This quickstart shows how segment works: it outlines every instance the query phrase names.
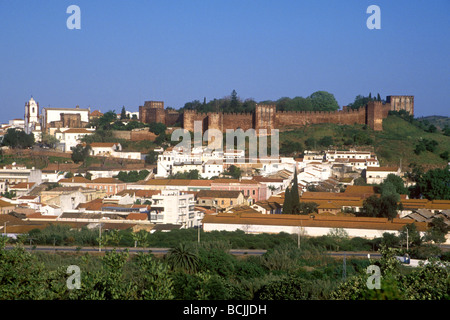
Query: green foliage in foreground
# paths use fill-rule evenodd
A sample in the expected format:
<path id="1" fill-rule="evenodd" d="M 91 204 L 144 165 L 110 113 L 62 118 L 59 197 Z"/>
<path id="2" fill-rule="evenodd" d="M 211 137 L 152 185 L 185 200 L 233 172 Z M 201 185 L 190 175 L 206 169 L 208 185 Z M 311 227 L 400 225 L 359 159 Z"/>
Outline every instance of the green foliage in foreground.
<path id="1" fill-rule="evenodd" d="M 333 299 L 374 300 L 384 299 L 419 300 L 427 299 L 446 300 L 450 298 L 449 283 L 450 279 L 449 268 L 442 266 L 440 261 L 431 259 L 429 264 L 413 269 L 402 267 L 394 256 L 400 254 L 395 250 L 381 247 L 382 259 L 374 261 L 363 259 L 334 259 L 324 254 L 324 249 L 306 242 L 299 248 L 291 243 L 277 245 L 262 256 L 237 257 L 229 254 L 230 244 L 224 241 L 186 242 L 171 249 L 169 254 L 158 258 L 150 253 L 130 254 L 127 250 L 120 252 L 111 249 L 101 255 L 28 252 L 20 244 L 11 249 L 5 250 L 5 238 L 0 238 L 0 298 L 6 300 L 32 300 L 170 300 L 174 299 L 191 300 L 329 300 Z M 381 271 L 381 289 L 370 289 L 367 285 L 370 274 L 366 272 L 368 265 L 377 265 Z M 69 289 L 68 284 L 74 284 L 72 274 L 66 270 L 71 264 L 80 267 L 80 288 Z"/>

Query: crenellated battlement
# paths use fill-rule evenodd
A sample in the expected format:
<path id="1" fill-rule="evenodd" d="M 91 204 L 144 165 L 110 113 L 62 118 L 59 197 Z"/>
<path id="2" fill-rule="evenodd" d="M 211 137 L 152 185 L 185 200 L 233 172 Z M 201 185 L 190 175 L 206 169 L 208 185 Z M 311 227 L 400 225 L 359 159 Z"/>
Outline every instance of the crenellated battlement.
<path id="1" fill-rule="evenodd" d="M 188 130 L 193 130 L 194 126 L 194 121 L 203 121 L 203 126 L 208 126 L 202 130 L 206 130 L 209 127 L 221 130 L 241 128 L 245 130 L 250 128 L 257 129 L 281 129 L 287 126 L 302 126 L 311 124 L 328 123 L 332 123 L 346 125 L 361 124 L 365 124 L 377 131 L 382 129 L 382 123 L 384 118 L 386 118 L 390 110 L 406 110 L 413 113 L 414 107 L 414 96 L 387 96 L 387 102 L 383 104 L 381 101 L 371 101 L 366 105 L 357 109 L 353 109 L 345 106 L 340 110 L 330 111 L 276 111 L 276 105 L 257 104 L 254 112 L 249 113 L 223 112 L 198 112 L 194 110 L 185 110 L 179 117 L 183 123 L 183 127 Z M 157 108 L 152 108 L 153 104 L 149 102 L 145 102 L 147 106 L 140 107 L 140 111 L 144 117 L 142 122 L 151 121 L 174 121 L 175 117 L 168 117 L 160 107 L 160 103 L 156 104 Z"/>

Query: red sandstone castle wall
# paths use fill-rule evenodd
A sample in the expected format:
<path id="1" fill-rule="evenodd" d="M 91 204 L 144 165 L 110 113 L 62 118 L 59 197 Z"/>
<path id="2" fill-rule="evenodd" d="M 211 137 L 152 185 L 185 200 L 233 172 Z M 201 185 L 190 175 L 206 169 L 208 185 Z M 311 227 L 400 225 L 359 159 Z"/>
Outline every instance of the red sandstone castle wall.
<path id="1" fill-rule="evenodd" d="M 201 121 L 203 132 L 209 129 L 215 128 L 224 132 L 228 129 L 235 130 L 239 128 L 246 130 L 253 128 L 258 131 L 260 129 L 281 129 L 291 126 L 302 126 L 310 124 L 331 123 L 347 125 L 360 124 L 366 124 L 375 130 L 382 130 L 382 120 L 387 117 L 390 110 L 395 109 L 403 109 L 413 113 L 414 111 L 414 96 L 388 96 L 389 100 L 386 104 L 376 101 L 372 101 L 367 105 L 356 110 L 345 107 L 341 110 L 331 112 L 319 111 L 305 111 L 291 112 L 276 111 L 276 105 L 257 105 L 254 113 L 241 114 L 231 113 L 199 113 L 195 111 L 185 111 L 181 114 L 163 109 L 163 102 L 158 102 L 146 101 L 145 105 L 139 107 L 140 118 L 143 123 L 160 122 L 170 126 L 181 122 L 184 129 L 194 132 L 194 121 Z M 391 100 L 398 104 L 393 107 Z"/>
<path id="2" fill-rule="evenodd" d="M 183 128 L 189 131 L 194 132 L 194 122 L 197 121 L 201 121 L 203 125 L 203 131 L 206 130 L 205 127 L 204 120 L 209 116 L 205 113 L 198 113 L 194 111 L 185 111 L 183 114 Z"/>
<path id="3" fill-rule="evenodd" d="M 240 128 L 246 130 L 253 128 L 257 130 L 262 129 L 281 129 L 291 126 L 302 126 L 311 124 L 330 123 L 351 125 L 356 124 L 367 124 L 376 130 L 381 130 L 380 125 L 390 109 L 390 106 L 383 106 L 381 103 L 375 102 L 369 107 L 363 107 L 356 110 L 345 108 L 341 110 L 331 112 L 321 111 L 290 111 L 286 112 L 282 111 L 272 113 L 264 109 L 261 113 L 258 108 L 254 114 L 218 113 L 198 113 L 194 111 L 188 111 L 183 113 L 183 127 L 190 131 L 194 131 L 194 121 L 202 121 L 203 131 L 209 128 L 216 128 L 224 132 L 228 129 L 236 129 Z"/>
<path id="4" fill-rule="evenodd" d="M 233 129 L 235 130 L 239 128 L 243 129 L 244 131 L 249 129 L 254 128 L 253 119 L 253 114 L 251 113 L 244 113 L 240 114 L 232 113 L 223 113 L 222 129 L 225 133 L 226 129 Z"/>
<path id="5" fill-rule="evenodd" d="M 312 124 L 329 123 L 353 125 L 354 124 L 365 124 L 366 118 L 366 112 L 364 107 L 356 110 L 351 109 L 347 109 L 330 112 L 322 111 L 302 111 L 294 112 L 290 111 L 286 112 L 277 112 L 275 116 L 275 127 L 279 129 L 289 126 L 302 126 Z"/>
<path id="6" fill-rule="evenodd" d="M 173 126 L 178 123 L 179 124 L 181 124 L 183 120 L 182 114 L 178 112 L 174 111 L 167 111 L 166 109 L 165 114 L 165 122 L 166 126 Z"/>

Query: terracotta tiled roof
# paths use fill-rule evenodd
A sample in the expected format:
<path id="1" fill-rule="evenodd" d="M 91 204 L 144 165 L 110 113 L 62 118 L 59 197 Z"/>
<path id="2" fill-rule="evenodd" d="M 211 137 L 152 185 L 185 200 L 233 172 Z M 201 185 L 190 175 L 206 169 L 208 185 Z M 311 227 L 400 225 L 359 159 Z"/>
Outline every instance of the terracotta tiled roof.
<path id="1" fill-rule="evenodd" d="M 397 172 L 399 168 L 397 167 L 367 167 L 366 171 L 375 171 L 392 172 Z"/>
<path id="2" fill-rule="evenodd" d="M 22 196 L 17 199 L 21 200 L 34 200 L 39 198 L 39 196 Z"/>
<path id="3" fill-rule="evenodd" d="M 202 190 L 197 193 L 197 198 L 232 198 L 234 199 L 239 197 L 242 192 L 240 191 L 219 190 L 218 190 Z"/>
<path id="4" fill-rule="evenodd" d="M 65 133 L 82 134 L 86 134 L 93 133 L 93 132 L 83 128 L 73 128 L 69 129 L 63 132 L 65 135 Z"/>
<path id="5" fill-rule="evenodd" d="M 323 203 L 322 201 L 318 207 L 318 209 L 341 209 L 341 206 L 330 201 L 324 201 Z"/>
<path id="6" fill-rule="evenodd" d="M 90 184 L 122 184 L 125 183 L 117 179 L 113 178 L 98 178 L 93 180 L 92 180 L 87 183 Z"/>
<path id="7" fill-rule="evenodd" d="M 134 195 L 137 197 L 147 198 L 151 198 L 152 196 L 160 194 L 162 192 L 159 190 L 149 190 L 133 189 L 129 189 L 127 190 L 123 190 L 116 194 L 119 195 L 123 195 L 127 194 Z"/>
<path id="8" fill-rule="evenodd" d="M 16 205 L 6 201 L 4 201 L 0 199 L 0 207 L 15 207 Z"/>
<path id="9" fill-rule="evenodd" d="M 411 221 L 407 219 L 394 219 L 391 221 L 385 218 L 352 217 L 340 216 L 324 216 L 316 215 L 314 219 L 307 215 L 272 214 L 250 213 L 235 214 L 231 213 L 223 213 L 216 215 L 206 215 L 203 220 L 204 224 L 212 223 L 217 224 L 229 224 L 252 225 L 297 226 L 310 227 L 343 228 L 371 229 L 380 230 L 400 230 Z M 426 223 L 416 222 L 417 231 L 426 231 L 428 227 Z"/>
<path id="10" fill-rule="evenodd" d="M 29 189 L 35 185 L 35 183 L 18 183 L 18 184 L 11 186 L 10 185 L 10 189 Z"/>
<path id="11" fill-rule="evenodd" d="M 101 116 L 104 114 L 100 112 L 102 111 L 96 110 L 93 111 L 89 114 L 92 116 Z"/>
<path id="12" fill-rule="evenodd" d="M 345 193 L 348 194 L 350 193 L 355 194 L 360 194 L 375 193 L 375 187 L 371 186 L 364 186 L 350 185 L 346 187 Z"/>
<path id="13" fill-rule="evenodd" d="M 128 220 L 148 220 L 148 218 L 147 214 L 143 213 L 131 213 L 125 218 Z"/>
<path id="14" fill-rule="evenodd" d="M 55 215 L 43 215 L 39 212 L 35 212 L 35 213 L 27 215 L 27 218 L 30 219 L 53 219 L 55 220 L 59 217 Z"/>
<path id="15" fill-rule="evenodd" d="M 79 209 L 83 208 L 87 210 L 94 211 L 100 211 L 103 205 L 103 199 L 99 198 L 97 199 L 96 199 L 86 203 L 80 203 L 77 208 Z"/>
<path id="16" fill-rule="evenodd" d="M 210 186 L 212 182 L 212 180 L 190 180 L 189 185 L 192 186 Z"/>
<path id="17" fill-rule="evenodd" d="M 88 183 L 92 181 L 83 177 L 77 176 L 75 176 L 71 178 L 65 178 L 58 181 L 60 183 Z"/>
<path id="18" fill-rule="evenodd" d="M 109 142 L 94 142 L 89 145 L 93 148 L 105 148 L 112 147 L 118 144 L 119 143 Z"/>

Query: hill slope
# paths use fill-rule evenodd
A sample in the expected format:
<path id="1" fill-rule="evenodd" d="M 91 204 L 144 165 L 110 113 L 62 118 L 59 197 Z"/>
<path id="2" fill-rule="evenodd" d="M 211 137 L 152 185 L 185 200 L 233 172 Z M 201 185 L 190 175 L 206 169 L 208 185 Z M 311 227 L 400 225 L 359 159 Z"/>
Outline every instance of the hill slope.
<path id="1" fill-rule="evenodd" d="M 401 165 L 405 168 L 412 163 L 420 164 L 428 169 L 439 167 L 445 167 L 447 162 L 438 155 L 446 151 L 450 152 L 450 137 L 446 136 L 439 132 L 430 134 L 397 116 L 389 116 L 383 122 L 383 131 L 377 133 L 363 125 L 347 125 L 325 124 L 312 125 L 301 128 L 293 128 L 280 133 L 280 153 L 288 146 L 301 144 L 304 149 L 311 150 L 324 150 L 332 148 L 343 149 L 349 149 L 353 147 L 360 149 L 371 150 L 376 152 L 382 166 L 395 165 Z M 436 148 L 435 152 L 424 151 L 419 155 L 415 154 L 414 150 L 421 139 L 435 140 L 438 144 Z M 333 140 L 333 146 L 321 145 L 321 141 L 326 142 L 330 136 Z"/>

